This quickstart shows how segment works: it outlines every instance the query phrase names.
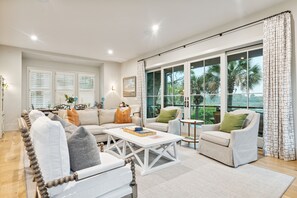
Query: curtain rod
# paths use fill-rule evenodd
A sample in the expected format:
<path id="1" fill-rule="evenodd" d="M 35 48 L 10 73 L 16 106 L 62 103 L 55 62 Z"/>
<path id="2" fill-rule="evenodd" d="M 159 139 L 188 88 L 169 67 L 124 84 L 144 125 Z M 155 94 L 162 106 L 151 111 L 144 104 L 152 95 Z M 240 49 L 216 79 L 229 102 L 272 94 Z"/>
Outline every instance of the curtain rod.
<path id="1" fill-rule="evenodd" d="M 162 52 L 156 54 L 139 60 L 137 62 L 143 61 L 154 57 L 160 56 L 167 53 L 180 49 L 185 48 L 188 46 L 197 44 L 197 43 L 210 39 L 217 37 L 220 37 L 224 35 L 225 34 L 236 31 L 237 30 L 242 29 L 245 27 L 246 27 L 258 24 L 258 23 L 262 22 L 267 19 L 280 15 L 286 13 L 291 13 L 290 9 L 285 11 L 281 12 L 255 21 L 239 26 L 222 32 L 194 41 L 179 46 Z"/>

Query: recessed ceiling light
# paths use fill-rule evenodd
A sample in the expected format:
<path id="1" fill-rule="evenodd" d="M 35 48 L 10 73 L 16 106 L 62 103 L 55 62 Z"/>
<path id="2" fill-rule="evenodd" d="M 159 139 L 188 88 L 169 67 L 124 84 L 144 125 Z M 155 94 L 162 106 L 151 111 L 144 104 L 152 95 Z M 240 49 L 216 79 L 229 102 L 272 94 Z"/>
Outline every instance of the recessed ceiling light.
<path id="1" fill-rule="evenodd" d="M 157 33 L 159 29 L 159 25 L 156 24 L 152 26 L 152 29 L 153 33 Z"/>
<path id="2" fill-rule="evenodd" d="M 112 55 L 113 54 L 113 50 L 109 49 L 111 50 L 108 50 L 108 54 Z"/>
<path id="3" fill-rule="evenodd" d="M 32 41 L 37 41 L 38 39 L 39 38 L 35 35 L 31 35 L 30 37 Z"/>

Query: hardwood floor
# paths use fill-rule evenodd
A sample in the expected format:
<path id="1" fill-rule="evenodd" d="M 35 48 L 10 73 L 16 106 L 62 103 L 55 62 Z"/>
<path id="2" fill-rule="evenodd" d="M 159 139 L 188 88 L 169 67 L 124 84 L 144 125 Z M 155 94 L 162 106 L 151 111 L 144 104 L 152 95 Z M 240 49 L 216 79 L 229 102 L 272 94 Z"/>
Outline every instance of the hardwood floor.
<path id="1" fill-rule="evenodd" d="M 23 144 L 21 136 L 19 132 L 7 132 L 1 140 L 0 138 L 0 197 L 7 197 L 11 198 L 18 197 L 26 197 L 26 190 L 24 173 L 23 156 Z M 293 161 L 287 162 L 273 158 L 267 157 L 263 157 L 262 151 L 260 149 L 259 154 L 259 160 L 253 163 L 253 165 L 264 168 L 290 175 L 297 178 L 297 161 Z M 292 198 L 297 197 L 297 180 L 296 178 L 283 196 L 285 198 Z"/>
<path id="2" fill-rule="evenodd" d="M 3 139 L 0 139 L 0 197 L 7 197 L 11 198 L 20 197 L 26 197 L 26 190 L 24 173 L 23 156 L 23 144 L 20 132 L 8 132 L 4 134 Z"/>

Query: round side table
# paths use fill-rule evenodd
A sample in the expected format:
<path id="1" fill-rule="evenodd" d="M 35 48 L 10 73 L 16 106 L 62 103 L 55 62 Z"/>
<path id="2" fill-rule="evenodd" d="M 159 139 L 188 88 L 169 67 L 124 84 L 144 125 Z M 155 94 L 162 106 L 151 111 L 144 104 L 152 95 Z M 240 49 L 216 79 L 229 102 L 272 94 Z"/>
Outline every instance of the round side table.
<path id="1" fill-rule="evenodd" d="M 196 143 L 200 142 L 199 141 L 199 139 L 197 139 L 196 131 L 197 125 L 201 125 L 205 122 L 202 120 L 186 119 L 181 119 L 180 122 L 186 124 L 188 124 L 188 136 L 183 139 L 182 141 L 189 143 L 187 144 L 194 143 L 194 148 L 196 151 Z M 194 136 L 191 136 L 191 124 L 195 125 L 194 126 Z"/>

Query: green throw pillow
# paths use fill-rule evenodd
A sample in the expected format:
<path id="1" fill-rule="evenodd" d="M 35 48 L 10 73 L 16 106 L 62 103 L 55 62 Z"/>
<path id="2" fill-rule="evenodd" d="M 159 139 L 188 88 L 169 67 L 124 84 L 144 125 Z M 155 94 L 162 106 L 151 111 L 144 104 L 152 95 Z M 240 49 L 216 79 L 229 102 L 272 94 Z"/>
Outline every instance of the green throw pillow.
<path id="1" fill-rule="evenodd" d="M 229 132 L 229 133 L 233 130 L 243 129 L 242 128 L 245 120 L 248 115 L 249 114 L 236 114 L 226 113 L 224 117 L 224 119 L 221 124 L 219 130 L 225 132 Z"/>
<path id="2" fill-rule="evenodd" d="M 172 120 L 176 118 L 177 109 L 172 109 L 174 110 L 161 110 L 160 114 L 156 121 L 156 122 L 167 123 L 171 120 Z"/>

